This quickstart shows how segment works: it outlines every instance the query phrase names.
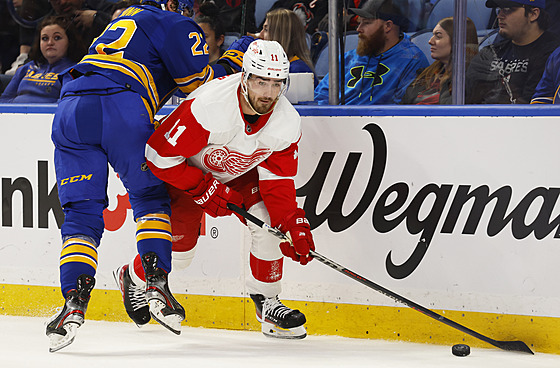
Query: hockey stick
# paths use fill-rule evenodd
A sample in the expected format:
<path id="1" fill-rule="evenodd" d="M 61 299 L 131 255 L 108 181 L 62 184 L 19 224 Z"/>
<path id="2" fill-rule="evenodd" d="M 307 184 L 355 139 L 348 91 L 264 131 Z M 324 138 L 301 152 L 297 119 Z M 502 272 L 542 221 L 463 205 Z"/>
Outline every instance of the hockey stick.
<path id="1" fill-rule="evenodd" d="M 311 255 L 320 262 L 341 273 L 363 284 L 372 289 L 425 315 L 467 334 L 490 344 L 503 350 L 520 352 L 533 354 L 530 348 L 522 341 L 501 341 L 492 339 L 447 318 L 406 298 L 371 281 L 340 265 L 315 251 L 310 251 Z M 288 236 L 277 229 L 272 227 L 243 209 L 233 204 L 228 203 L 228 208 L 267 231 L 281 240 L 291 242 Z"/>

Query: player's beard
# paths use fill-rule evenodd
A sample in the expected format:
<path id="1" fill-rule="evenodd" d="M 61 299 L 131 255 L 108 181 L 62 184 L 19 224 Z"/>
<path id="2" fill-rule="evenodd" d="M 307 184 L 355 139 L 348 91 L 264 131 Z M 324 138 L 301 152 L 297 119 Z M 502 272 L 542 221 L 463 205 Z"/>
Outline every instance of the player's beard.
<path id="1" fill-rule="evenodd" d="M 254 110 L 258 113 L 261 114 L 265 114 L 271 111 L 272 108 L 274 103 L 275 103 L 276 99 L 263 99 L 255 97 L 252 93 L 249 92 L 248 96 L 249 98 L 249 102 Z"/>
<path id="2" fill-rule="evenodd" d="M 379 27 L 371 36 L 367 37 L 365 36 L 363 37 L 360 35 L 357 48 L 357 54 L 360 56 L 377 55 L 383 51 L 385 46 L 386 42 L 384 34 L 383 27 Z"/>

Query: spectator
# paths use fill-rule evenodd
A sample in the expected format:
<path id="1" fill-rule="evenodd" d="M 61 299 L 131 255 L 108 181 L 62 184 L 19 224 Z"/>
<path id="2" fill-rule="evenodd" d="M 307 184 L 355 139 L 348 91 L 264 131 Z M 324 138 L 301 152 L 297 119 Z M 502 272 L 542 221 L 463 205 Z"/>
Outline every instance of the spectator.
<path id="1" fill-rule="evenodd" d="M 560 104 L 560 100 L 559 96 L 560 90 L 560 46 L 549 56 L 542 78 L 537 86 L 530 104 Z"/>
<path id="2" fill-rule="evenodd" d="M 203 30 L 208 48 L 210 65 L 214 65 L 224 52 L 222 48 L 225 38 L 225 33 L 222 21 L 219 15 L 219 8 L 212 2 L 206 2 L 200 5 L 199 10 L 195 18 L 196 22 Z"/>
<path id="3" fill-rule="evenodd" d="M 111 20 L 114 2 L 107 0 L 51 0 L 50 2 L 55 14 L 62 15 L 73 16 L 73 21 L 75 25 L 81 33 L 85 43 L 89 46 L 95 37 L 100 35 Z"/>
<path id="4" fill-rule="evenodd" d="M 125 9 L 133 5 L 136 5 L 140 3 L 140 0 L 120 0 L 114 4 L 111 10 L 111 20 L 113 20 L 119 16 Z"/>
<path id="5" fill-rule="evenodd" d="M 439 21 L 433 30 L 433 35 L 428 42 L 431 47 L 431 57 L 435 60 L 428 68 L 424 69 L 408 88 L 401 102 L 403 104 L 415 104 L 419 105 L 434 104 L 452 104 L 452 73 L 453 57 L 452 53 L 453 35 L 453 17 L 446 17 Z M 465 52 L 465 68 L 467 68 L 471 60 L 478 52 L 478 42 L 477 31 L 475 26 L 471 19 L 467 18 L 467 30 Z"/>
<path id="6" fill-rule="evenodd" d="M 546 0 L 487 0 L 486 7 L 499 7 L 497 17 L 499 28 L 499 33 L 503 40 L 483 48 L 480 52 L 472 61 L 467 71 L 466 80 L 466 103 L 483 104 L 500 104 L 529 103 L 542 76 L 548 57 L 560 44 L 556 36 L 547 30 L 549 21 L 548 15 L 544 9 Z"/>
<path id="7" fill-rule="evenodd" d="M 306 40 L 306 36 L 304 27 L 299 17 L 291 10 L 279 8 L 271 11 L 267 13 L 263 28 L 259 35 L 259 37 L 265 40 L 272 40 L 280 43 L 288 56 L 290 63 L 289 73 L 314 73 L 312 60 L 311 62 L 310 50 Z M 319 81 L 315 77 L 316 85 Z"/>
<path id="8" fill-rule="evenodd" d="M 380 104 L 399 104 L 408 86 L 415 78 L 418 69 L 429 65 L 425 56 L 421 50 L 411 42 L 409 36 L 402 34 L 409 22 L 391 0 L 368 0 L 361 9 L 352 8 L 349 10 L 359 16 L 359 24 L 358 28 L 359 38 L 357 49 L 346 52 L 344 56 L 345 73 L 344 96 L 340 103 L 351 105 Z M 327 74 L 315 89 L 315 99 L 320 105 L 328 103 L 329 78 Z"/>
<path id="9" fill-rule="evenodd" d="M 17 28 L 19 39 L 19 53 L 11 65 L 10 69 L 6 70 L 5 74 L 10 77 L 14 75 L 17 69 L 28 62 L 32 42 L 33 42 L 37 24 L 52 10 L 48 0 L 38 0 L 30 1 L 14 0 L 10 2 L 5 2 L 7 9 L 2 11 L 7 14 L 8 12 L 18 25 L 11 25 L 11 27 Z"/>
<path id="10" fill-rule="evenodd" d="M 328 13 L 328 1 L 306 0 L 277 0 L 267 12 L 277 9 L 286 9 L 294 11 L 302 22 L 307 33 L 312 34 L 317 31 L 319 21 Z M 259 29 L 262 29 L 264 25 L 264 20 L 263 23 L 257 25 Z"/>
<path id="11" fill-rule="evenodd" d="M 177 11 L 184 16 L 192 18 L 194 15 L 194 0 L 177 0 L 178 2 L 178 7 Z"/>
<path id="12" fill-rule="evenodd" d="M 30 54 L 31 61 L 19 68 L 0 98 L 0 103 L 55 103 L 59 98 L 61 85 L 58 79 L 58 74 L 78 62 L 86 53 L 87 49 L 73 25 L 70 18 L 61 16 L 52 16 L 44 19 L 38 28 L 38 32 L 33 43 Z"/>
<path id="13" fill-rule="evenodd" d="M 14 62 L 20 53 L 19 31 L 19 27 L 6 8 L 7 6 L 6 2 L 0 1 L 0 48 L 2 51 L 0 54 L 0 74 L 10 69 L 12 62 Z M 0 81 L 4 81 L 4 77 L 0 77 Z M 5 78 L 9 81 L 9 78 Z"/>
<path id="14" fill-rule="evenodd" d="M 256 0 L 200 0 L 200 5 L 207 1 L 211 1 L 215 3 L 220 10 L 220 17 L 224 25 L 225 32 L 235 32 L 243 35 L 247 32 L 254 33 L 257 31 L 255 16 Z"/>

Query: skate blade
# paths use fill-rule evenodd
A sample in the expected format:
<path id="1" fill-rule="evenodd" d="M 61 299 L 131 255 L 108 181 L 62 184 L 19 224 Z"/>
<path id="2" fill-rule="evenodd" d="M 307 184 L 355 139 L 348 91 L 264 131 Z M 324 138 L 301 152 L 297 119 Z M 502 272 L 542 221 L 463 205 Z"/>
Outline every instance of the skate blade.
<path id="1" fill-rule="evenodd" d="M 172 332 L 180 336 L 181 330 L 181 323 L 185 318 L 178 314 L 174 314 L 164 315 L 161 311 L 167 306 L 159 300 L 149 300 L 150 313 L 153 319 Z"/>
<path id="2" fill-rule="evenodd" d="M 69 345 L 73 342 L 76 335 L 77 328 L 80 327 L 77 323 L 68 323 L 62 327 L 66 331 L 66 335 L 61 335 L 56 333 L 52 333 L 48 335 L 50 340 L 49 352 L 53 353 L 58 351 Z"/>
<path id="3" fill-rule="evenodd" d="M 268 322 L 262 322 L 262 332 L 265 336 L 273 338 L 286 339 L 304 339 L 307 335 L 304 325 L 288 329 L 284 329 L 273 324 Z"/>

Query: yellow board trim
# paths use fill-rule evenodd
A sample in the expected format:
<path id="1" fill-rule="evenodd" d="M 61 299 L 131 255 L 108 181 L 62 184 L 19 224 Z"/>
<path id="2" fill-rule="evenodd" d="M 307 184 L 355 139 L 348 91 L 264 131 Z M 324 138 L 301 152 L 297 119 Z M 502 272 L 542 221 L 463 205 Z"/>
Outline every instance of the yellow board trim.
<path id="1" fill-rule="evenodd" d="M 356 338 L 378 339 L 447 345 L 466 343 L 472 347 L 493 348 L 492 346 L 406 307 L 387 307 L 332 303 L 291 301 L 283 300 L 287 306 L 298 309 L 306 314 L 307 320 L 306 326 L 309 335 L 332 335 Z M 471 329 L 496 340 L 522 340 L 535 352 L 560 354 L 560 318 L 496 314 L 488 313 L 433 310 L 436 312 Z M 260 326 L 256 320 L 253 302 L 249 298 L 175 294 L 178 301 L 185 307 L 187 318 L 183 325 L 197 327 L 260 331 Z M 7 315 L 32 316 L 49 318 L 64 302 L 58 287 L 0 284 L 0 314 Z M 115 290 L 97 290 L 93 291 L 86 315 L 86 319 L 125 322 L 130 322 L 122 304 L 120 292 Z"/>

